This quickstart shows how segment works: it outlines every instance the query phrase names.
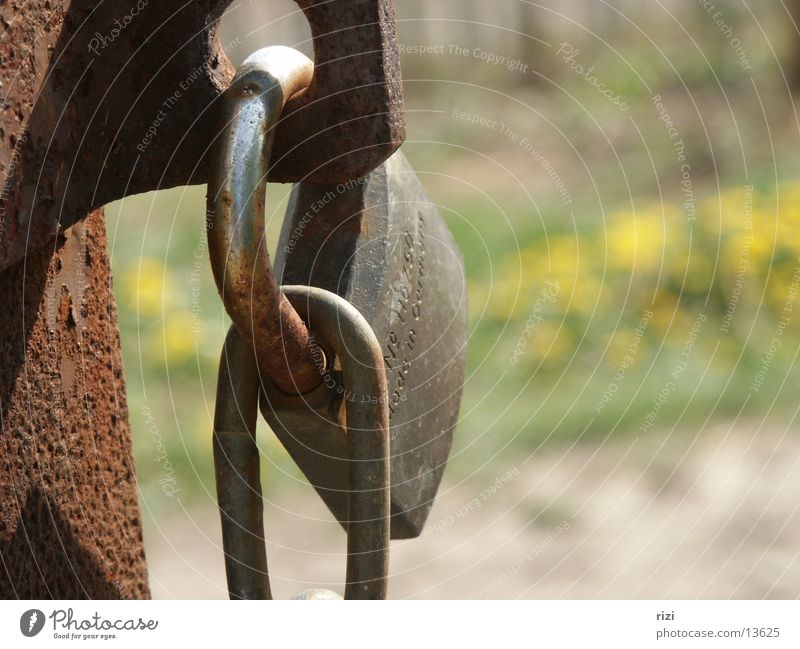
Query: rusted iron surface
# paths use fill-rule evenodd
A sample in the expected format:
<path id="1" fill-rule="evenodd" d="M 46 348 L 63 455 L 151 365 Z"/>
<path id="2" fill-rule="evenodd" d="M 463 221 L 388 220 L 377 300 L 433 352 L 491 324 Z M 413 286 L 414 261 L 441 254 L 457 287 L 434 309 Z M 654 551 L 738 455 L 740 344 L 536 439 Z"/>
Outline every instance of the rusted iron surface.
<path id="1" fill-rule="evenodd" d="M 338 183 L 364 176 L 391 155 L 405 139 L 405 128 L 394 0 L 296 0 L 309 21 L 314 41 L 315 77 L 306 94 L 289 103 L 276 139 L 274 160 L 275 168 L 269 177 L 281 181 L 325 183 Z"/>
<path id="2" fill-rule="evenodd" d="M 315 362 L 316 348 L 303 321 L 282 294 L 271 265 L 265 235 L 266 178 L 272 153 L 276 125 L 288 97 L 307 87 L 313 72 L 313 63 L 301 53 L 289 47 L 275 46 L 258 50 L 244 62 L 223 98 L 218 137 L 213 148 L 208 184 L 207 221 L 210 258 L 217 286 L 227 311 L 235 325 L 254 350 L 260 367 L 287 393 L 305 393 L 320 384 L 322 373 Z"/>
<path id="3" fill-rule="evenodd" d="M 0 275 L 0 332 L 0 350 L 0 598 L 140 598 L 149 596 L 119 342 L 102 210 L 98 210 Z"/>
<path id="4" fill-rule="evenodd" d="M 2 350 L 0 357 L 1 452 L 0 485 L 0 596 L 39 597 L 143 597 L 148 595 L 116 320 L 100 212 L 96 212 L 82 227 L 64 232 L 96 208 L 120 197 L 159 188 L 206 182 L 208 156 L 217 120 L 217 99 L 234 74 L 217 35 L 217 23 L 229 0 L 66 0 L 0 4 L 0 279 Z M 283 181 L 333 174 L 339 180 L 361 176 L 397 148 L 404 137 L 392 0 L 333 0 L 303 7 L 317 39 L 317 57 L 329 63 L 318 75 L 308 95 L 291 105 L 297 124 L 326 128 L 331 141 L 311 155 L 301 145 L 311 133 L 297 132 L 279 140 L 271 179 Z M 361 118 L 366 127 L 358 131 L 359 151 L 341 134 Z M 84 269 L 84 291 L 76 275 Z M 370 23 L 347 37 L 351 27 Z M 352 60 L 355 77 L 343 65 Z M 332 155 L 346 154 L 325 166 Z"/>
<path id="5" fill-rule="evenodd" d="M 68 227 L 94 209 L 124 195 L 191 182 L 202 182 L 204 170 L 196 165 L 207 145 L 212 119 L 209 107 L 232 73 L 215 39 L 212 25 L 227 3 L 222 0 L 196 0 L 189 2 L 142 0 L 76 0 L 60 3 L 36 0 L 29 4 L 4 3 L 0 9 L 0 23 L 5 29 L 0 38 L 0 77 L 4 102 L 0 117 L 1 161 L 4 180 L 4 205 L 1 211 L 0 270 L 19 260 L 25 252 L 45 243 L 62 227 Z"/>
<path id="6" fill-rule="evenodd" d="M 234 74 L 217 34 L 218 19 L 230 0 L 74 0 L 61 3 L 35 0 L 22 6 L 7 2 L 0 7 L 0 80 L 4 102 L 0 110 L 0 174 L 4 180 L 0 212 L 0 271 L 94 209 L 123 196 L 165 187 L 206 183 L 208 155 L 217 122 L 217 98 Z M 278 137 L 271 179 L 279 181 L 312 180 L 337 182 L 363 175 L 395 150 L 404 137 L 401 90 L 392 0 L 299 0 L 314 32 L 318 74 L 307 94 L 289 103 L 290 118 Z"/>

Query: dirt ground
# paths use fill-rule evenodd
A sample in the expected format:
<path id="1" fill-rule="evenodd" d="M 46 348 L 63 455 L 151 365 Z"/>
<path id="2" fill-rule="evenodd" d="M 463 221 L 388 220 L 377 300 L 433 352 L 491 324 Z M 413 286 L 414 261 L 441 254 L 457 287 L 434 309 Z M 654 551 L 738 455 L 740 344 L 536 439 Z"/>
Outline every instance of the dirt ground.
<path id="1" fill-rule="evenodd" d="M 392 543 L 390 598 L 795 598 L 800 596 L 800 440 L 796 431 L 740 425 L 708 429 L 701 435 L 650 436 L 591 446 L 581 445 L 539 453 L 519 464 L 500 467 L 490 476 L 457 482 L 445 480 L 422 538 Z M 268 495 L 266 514 L 269 559 L 274 596 L 285 599 L 309 587 L 328 587 L 342 592 L 344 536 L 313 492 L 302 489 Z M 218 516 L 210 499 L 208 506 L 178 512 L 158 521 L 147 520 L 146 539 L 152 591 L 155 598 L 222 598 L 226 596 Z"/>

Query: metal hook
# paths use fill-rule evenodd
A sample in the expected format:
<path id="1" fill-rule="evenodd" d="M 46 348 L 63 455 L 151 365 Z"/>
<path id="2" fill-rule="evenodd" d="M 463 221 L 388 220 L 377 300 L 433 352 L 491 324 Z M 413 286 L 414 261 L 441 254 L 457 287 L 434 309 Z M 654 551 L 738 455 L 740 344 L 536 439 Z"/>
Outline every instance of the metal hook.
<path id="1" fill-rule="evenodd" d="M 347 539 L 346 599 L 385 599 L 387 590 L 390 519 L 389 417 L 386 378 L 381 347 L 369 324 L 353 305 L 331 292 L 309 286 L 285 286 L 283 291 L 300 314 L 313 320 L 315 331 L 336 354 L 341 364 L 344 382 L 352 398 L 345 399 L 346 408 L 349 472 Z M 258 451 L 255 444 L 258 379 L 254 360 L 240 334 L 231 327 L 221 357 L 214 436 L 214 455 L 229 591 L 232 599 L 271 599 L 263 530 L 263 518 Z"/>
<path id="2" fill-rule="evenodd" d="M 282 294 L 274 274 L 266 246 L 264 216 L 267 178 L 277 122 L 287 100 L 309 86 L 313 73 L 313 62 L 293 48 L 275 46 L 259 50 L 245 60 L 229 88 L 224 93 L 221 113 L 222 127 L 213 148 L 208 188 L 206 221 L 211 262 L 217 286 L 227 310 L 239 332 L 253 343 L 258 364 L 281 389 L 289 393 L 305 393 L 320 384 L 321 373 L 315 360 L 319 355 L 301 318 Z"/>

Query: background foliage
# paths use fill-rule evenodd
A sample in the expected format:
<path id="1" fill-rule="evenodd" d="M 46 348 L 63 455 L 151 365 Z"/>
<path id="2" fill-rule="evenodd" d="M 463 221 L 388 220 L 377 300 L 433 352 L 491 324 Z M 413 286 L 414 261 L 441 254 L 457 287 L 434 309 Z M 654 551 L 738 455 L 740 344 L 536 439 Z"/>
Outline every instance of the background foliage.
<path id="1" fill-rule="evenodd" d="M 742 419 L 792 421 L 796 408 L 798 334 L 795 304 L 800 258 L 800 187 L 797 179 L 798 118 L 792 99 L 797 35 L 780 2 L 724 3 L 722 24 L 699 2 L 636 3 L 580 1 L 555 3 L 405 2 L 399 4 L 409 135 L 405 150 L 463 249 L 468 274 L 471 329 L 469 375 L 450 477 L 487 469 L 506 455 L 557 445 L 672 429 L 696 436 L 711 422 Z M 211 278 L 203 233 L 204 187 L 174 189 L 127 199 L 107 209 L 138 468 L 148 507 L 159 508 L 167 481 L 189 500 L 212 490 L 210 441 L 217 359 L 227 324 Z M 223 36 L 246 35 L 229 54 L 236 61 L 266 43 L 286 43 L 310 51 L 305 23 L 288 0 L 230 14 Z M 260 436 L 274 465 L 264 468 L 267 482 L 298 476 L 271 435 Z M 287 187 L 270 187 L 267 216 L 273 244 L 286 203 Z M 597 91 L 600 83 L 627 102 L 625 111 Z"/>

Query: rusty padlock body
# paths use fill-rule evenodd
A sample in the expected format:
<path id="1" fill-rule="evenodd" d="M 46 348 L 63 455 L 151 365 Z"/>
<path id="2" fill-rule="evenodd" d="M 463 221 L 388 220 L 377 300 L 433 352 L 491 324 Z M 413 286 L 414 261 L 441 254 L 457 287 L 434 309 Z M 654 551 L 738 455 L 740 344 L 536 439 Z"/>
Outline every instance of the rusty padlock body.
<path id="1" fill-rule="evenodd" d="M 276 253 L 275 272 L 282 284 L 311 285 L 336 293 L 355 306 L 370 324 L 382 346 L 387 380 L 390 423 L 392 538 L 413 538 L 420 534 L 435 497 L 449 455 L 458 415 L 465 372 L 467 329 L 467 306 L 463 259 L 455 241 L 403 154 L 399 151 L 366 177 L 337 185 L 297 184 L 294 189 Z M 322 385 L 308 395 L 287 395 L 265 379 L 261 411 L 285 447 L 339 521 L 347 520 L 347 441 L 343 423 L 345 401 L 360 398 L 343 388 L 334 361 Z M 315 326 L 312 319 L 307 324 L 312 332 Z"/>

